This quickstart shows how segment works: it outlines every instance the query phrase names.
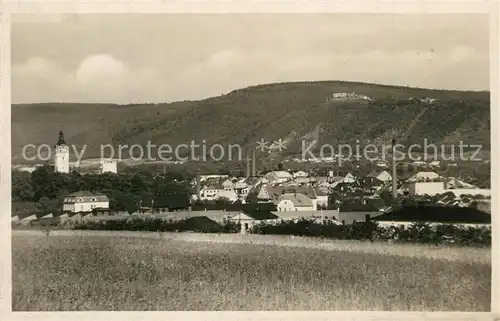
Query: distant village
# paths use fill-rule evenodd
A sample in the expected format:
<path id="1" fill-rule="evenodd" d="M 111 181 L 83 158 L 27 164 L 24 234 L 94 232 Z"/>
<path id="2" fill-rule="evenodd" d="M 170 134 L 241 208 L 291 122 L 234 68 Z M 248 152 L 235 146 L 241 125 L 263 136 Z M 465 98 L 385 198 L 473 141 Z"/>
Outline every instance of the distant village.
<path id="1" fill-rule="evenodd" d="M 383 225 L 409 225 L 419 217 L 403 218 L 396 215 L 395 200 L 433 207 L 461 209 L 462 217 L 435 215 L 435 223 L 490 224 L 489 222 L 475 220 L 475 212 L 490 212 L 491 189 L 481 188 L 455 177 L 444 177 L 432 171 L 422 171 L 404 179 L 398 179 L 395 170 L 385 169 L 385 163 L 377 164 L 379 169 L 373 171 L 365 176 L 358 176 L 352 173 L 338 175 L 332 168 L 325 177 L 304 170 L 286 171 L 283 163 L 279 163 L 276 169 L 264 173 L 257 171 L 255 158 L 247 160 L 246 174 L 242 177 L 235 177 L 213 173 L 200 173 L 189 184 L 191 191 L 189 203 L 178 205 L 159 196 L 148 199 L 141 199 L 140 205 L 136 213 L 113 213 L 110 209 L 110 200 L 108 196 L 83 190 L 67 195 L 64 200 L 59 218 L 69 220 L 79 220 L 83 218 L 98 220 L 134 216 L 148 216 L 174 220 L 195 217 L 204 217 L 219 223 L 225 220 L 238 222 L 244 231 L 261 222 L 268 222 L 306 219 L 325 224 L 348 224 L 373 220 Z M 70 173 L 69 150 L 61 131 L 55 148 L 54 172 Z M 101 160 L 99 173 L 117 173 L 117 162 L 113 160 Z M 14 215 L 11 220 L 26 222 L 37 219 L 55 217 L 52 212 L 41 217 L 36 215 Z M 433 217 L 426 216 L 426 220 L 433 221 Z M 422 209 L 423 216 L 426 210 Z"/>

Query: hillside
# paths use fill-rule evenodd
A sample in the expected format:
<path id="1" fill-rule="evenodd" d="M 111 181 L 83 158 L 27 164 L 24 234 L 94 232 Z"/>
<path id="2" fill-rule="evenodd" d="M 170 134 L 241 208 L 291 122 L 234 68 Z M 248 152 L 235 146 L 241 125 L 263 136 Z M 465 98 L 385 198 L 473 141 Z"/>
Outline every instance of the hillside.
<path id="1" fill-rule="evenodd" d="M 206 140 L 208 146 L 218 143 L 223 145 L 253 143 L 262 138 L 271 141 L 281 138 L 290 141 L 287 154 L 300 154 L 300 146 L 297 139 L 309 133 L 308 138 L 317 137 L 321 143 L 336 144 L 352 143 L 357 140 L 388 144 L 394 133 L 404 134 L 411 127 L 407 140 L 423 144 L 423 137 L 436 144 L 459 144 L 460 140 L 470 144 L 483 144 L 487 150 L 490 145 L 490 123 L 489 92 L 467 92 L 434 90 L 337 81 L 316 82 L 284 83 L 255 86 L 233 91 L 228 94 L 199 101 L 189 101 L 167 104 L 121 105 L 99 104 L 70 104 L 66 103 L 12 105 L 12 155 L 14 164 L 23 162 L 20 152 L 25 144 L 55 144 L 59 130 L 63 128 L 67 143 L 80 147 L 86 144 L 85 158 L 99 157 L 101 144 L 145 144 L 149 141 L 154 144 L 169 144 L 173 146 Z M 351 101 L 329 100 L 335 92 L 353 92 L 371 97 L 373 101 L 359 100 Z M 426 104 L 410 97 L 422 98 L 429 97 L 439 99 L 435 104 Z"/>

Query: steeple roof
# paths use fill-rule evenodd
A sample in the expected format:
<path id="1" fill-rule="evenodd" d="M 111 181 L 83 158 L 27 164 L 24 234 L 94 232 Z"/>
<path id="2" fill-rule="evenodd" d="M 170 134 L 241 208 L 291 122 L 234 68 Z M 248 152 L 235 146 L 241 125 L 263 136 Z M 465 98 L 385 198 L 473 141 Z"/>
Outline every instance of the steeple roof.
<path id="1" fill-rule="evenodd" d="M 66 145 L 65 138 L 64 140 L 64 135 L 62 130 L 60 130 L 59 135 L 58 141 L 57 142 L 55 146 L 57 146 Z"/>

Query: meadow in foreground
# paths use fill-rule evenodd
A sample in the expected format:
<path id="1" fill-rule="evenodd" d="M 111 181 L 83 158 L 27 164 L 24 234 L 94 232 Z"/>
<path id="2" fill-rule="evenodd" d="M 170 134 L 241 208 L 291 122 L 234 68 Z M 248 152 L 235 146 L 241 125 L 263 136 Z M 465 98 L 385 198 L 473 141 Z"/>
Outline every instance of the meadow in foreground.
<path id="1" fill-rule="evenodd" d="M 52 235 L 47 236 L 40 232 L 28 234 L 13 234 L 12 243 L 13 284 L 13 311 L 95 310 L 341 310 L 490 311 L 490 290 L 491 264 L 486 260 L 440 259 L 420 256 L 387 254 L 365 251 L 349 251 L 346 246 L 331 250 L 278 245 L 219 242 L 189 242 L 148 233 L 148 237 L 134 237 L 133 233 L 122 235 L 112 233 Z M 467 249 L 452 249 L 466 253 Z M 384 244 L 388 248 L 398 245 Z"/>

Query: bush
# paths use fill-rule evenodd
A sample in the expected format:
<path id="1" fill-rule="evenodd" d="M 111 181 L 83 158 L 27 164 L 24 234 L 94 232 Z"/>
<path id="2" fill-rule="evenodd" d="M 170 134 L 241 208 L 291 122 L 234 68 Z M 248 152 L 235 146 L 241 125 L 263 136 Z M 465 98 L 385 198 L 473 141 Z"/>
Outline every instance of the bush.
<path id="1" fill-rule="evenodd" d="M 250 229 L 250 233 L 273 235 L 289 235 L 328 238 L 327 239 L 384 241 L 432 244 L 440 244 L 445 243 L 466 246 L 491 246 L 491 229 L 482 227 L 466 227 L 454 225 L 441 225 L 433 226 L 425 222 L 415 222 L 406 228 L 399 226 L 383 227 L 372 221 L 341 225 L 332 223 L 322 224 L 306 219 L 295 221 L 283 221 L 275 223 L 262 223 L 255 225 Z M 115 230 L 173 232 L 224 233 L 238 233 L 241 225 L 230 221 L 224 221 L 221 225 L 205 217 L 193 217 L 177 221 L 167 221 L 160 219 L 149 219 L 137 218 L 126 220 L 89 221 L 76 223 L 72 229 L 85 230 Z"/>

